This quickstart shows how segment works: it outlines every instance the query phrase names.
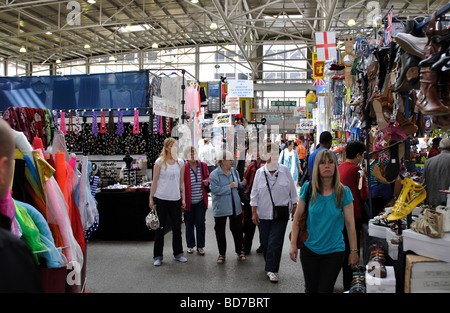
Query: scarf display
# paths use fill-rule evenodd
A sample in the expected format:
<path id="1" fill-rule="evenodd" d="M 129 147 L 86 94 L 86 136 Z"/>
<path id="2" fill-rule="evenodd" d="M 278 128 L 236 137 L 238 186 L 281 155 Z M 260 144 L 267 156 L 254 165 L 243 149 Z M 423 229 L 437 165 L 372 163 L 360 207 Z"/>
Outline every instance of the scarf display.
<path id="1" fill-rule="evenodd" d="M 95 110 L 93 111 L 92 122 L 92 135 L 93 133 L 95 137 L 96 136 L 98 135 L 98 129 L 97 118 L 97 114 Z"/>
<path id="2" fill-rule="evenodd" d="M 60 130 L 65 134 L 66 134 L 66 129 L 65 116 L 65 112 L 61 112 Z"/>

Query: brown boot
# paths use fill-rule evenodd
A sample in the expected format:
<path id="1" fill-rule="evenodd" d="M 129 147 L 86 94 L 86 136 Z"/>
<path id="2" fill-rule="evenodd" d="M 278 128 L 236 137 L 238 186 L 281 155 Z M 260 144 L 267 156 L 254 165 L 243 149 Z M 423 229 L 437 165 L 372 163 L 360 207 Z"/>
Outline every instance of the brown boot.
<path id="1" fill-rule="evenodd" d="M 406 135 L 410 136 L 414 135 L 417 131 L 418 129 L 417 125 L 416 125 L 407 119 L 405 117 L 401 112 L 398 112 L 396 116 L 396 119 L 399 124 L 399 130 L 406 134 Z"/>
<path id="2" fill-rule="evenodd" d="M 437 84 L 438 84 L 438 71 L 431 69 L 431 64 L 426 66 L 421 66 L 420 71 L 420 91 L 417 96 L 417 100 L 416 105 L 423 114 L 439 116 L 440 115 L 445 115 L 449 113 L 449 109 L 441 102 L 440 95 Z M 446 30 L 435 30 L 435 12 L 431 18 L 426 32 L 428 40 L 424 50 L 424 59 L 427 59 L 430 55 L 439 53 L 441 48 L 440 44 L 433 43 L 431 39 L 433 35 L 439 35 L 444 34 Z"/>

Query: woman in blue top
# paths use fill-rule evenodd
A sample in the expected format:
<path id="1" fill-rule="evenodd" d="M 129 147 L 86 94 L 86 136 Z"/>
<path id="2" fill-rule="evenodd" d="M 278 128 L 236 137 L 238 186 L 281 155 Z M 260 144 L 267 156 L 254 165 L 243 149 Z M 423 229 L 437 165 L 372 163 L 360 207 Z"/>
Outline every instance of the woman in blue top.
<path id="1" fill-rule="evenodd" d="M 353 213 L 353 198 L 349 188 L 340 183 L 338 165 L 332 151 L 324 149 L 317 154 L 313 169 L 311 194 L 306 225 L 309 236 L 300 252 L 300 256 L 305 282 L 305 293 L 332 293 L 337 278 L 343 263 L 345 246 L 342 232 L 345 224 L 347 230 L 351 251 L 348 261 L 348 265 L 355 266 L 359 262 Z M 298 222 L 305 209 L 305 199 L 309 184 L 305 182 L 300 191 L 300 196 L 294 218 L 291 237 L 290 258 L 296 262 L 298 252 L 296 242 L 299 230 Z"/>

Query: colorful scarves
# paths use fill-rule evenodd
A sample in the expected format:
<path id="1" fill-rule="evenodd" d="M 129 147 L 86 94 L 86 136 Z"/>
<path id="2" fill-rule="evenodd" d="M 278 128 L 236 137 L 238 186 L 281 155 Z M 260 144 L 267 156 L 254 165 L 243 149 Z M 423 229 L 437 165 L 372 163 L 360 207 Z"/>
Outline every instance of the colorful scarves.
<path id="1" fill-rule="evenodd" d="M 97 118 L 97 114 L 95 110 L 93 111 L 92 122 L 92 134 L 96 136 L 98 135 L 98 129 Z"/>
<path id="2" fill-rule="evenodd" d="M 116 134 L 121 135 L 122 135 L 124 131 L 123 120 L 123 112 L 119 110 L 118 113 L 118 122 Z"/>
<path id="3" fill-rule="evenodd" d="M 134 112 L 134 118 L 133 133 L 135 134 L 139 133 L 139 111 L 135 109 Z"/>

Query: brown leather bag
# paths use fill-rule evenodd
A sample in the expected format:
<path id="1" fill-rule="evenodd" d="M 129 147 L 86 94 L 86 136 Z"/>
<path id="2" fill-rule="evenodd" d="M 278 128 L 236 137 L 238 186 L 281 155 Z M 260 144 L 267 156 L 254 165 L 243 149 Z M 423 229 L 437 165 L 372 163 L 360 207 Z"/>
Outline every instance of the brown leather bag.
<path id="1" fill-rule="evenodd" d="M 310 181 L 308 187 L 306 194 L 305 201 L 305 208 L 303 213 L 299 220 L 298 224 L 299 226 L 299 231 L 297 239 L 297 248 L 299 249 L 303 248 L 304 244 L 309 235 L 307 231 L 306 220 L 307 220 L 309 203 L 311 196 L 311 192 L 312 186 Z M 289 233 L 289 240 L 291 240 L 291 233 Z"/>

